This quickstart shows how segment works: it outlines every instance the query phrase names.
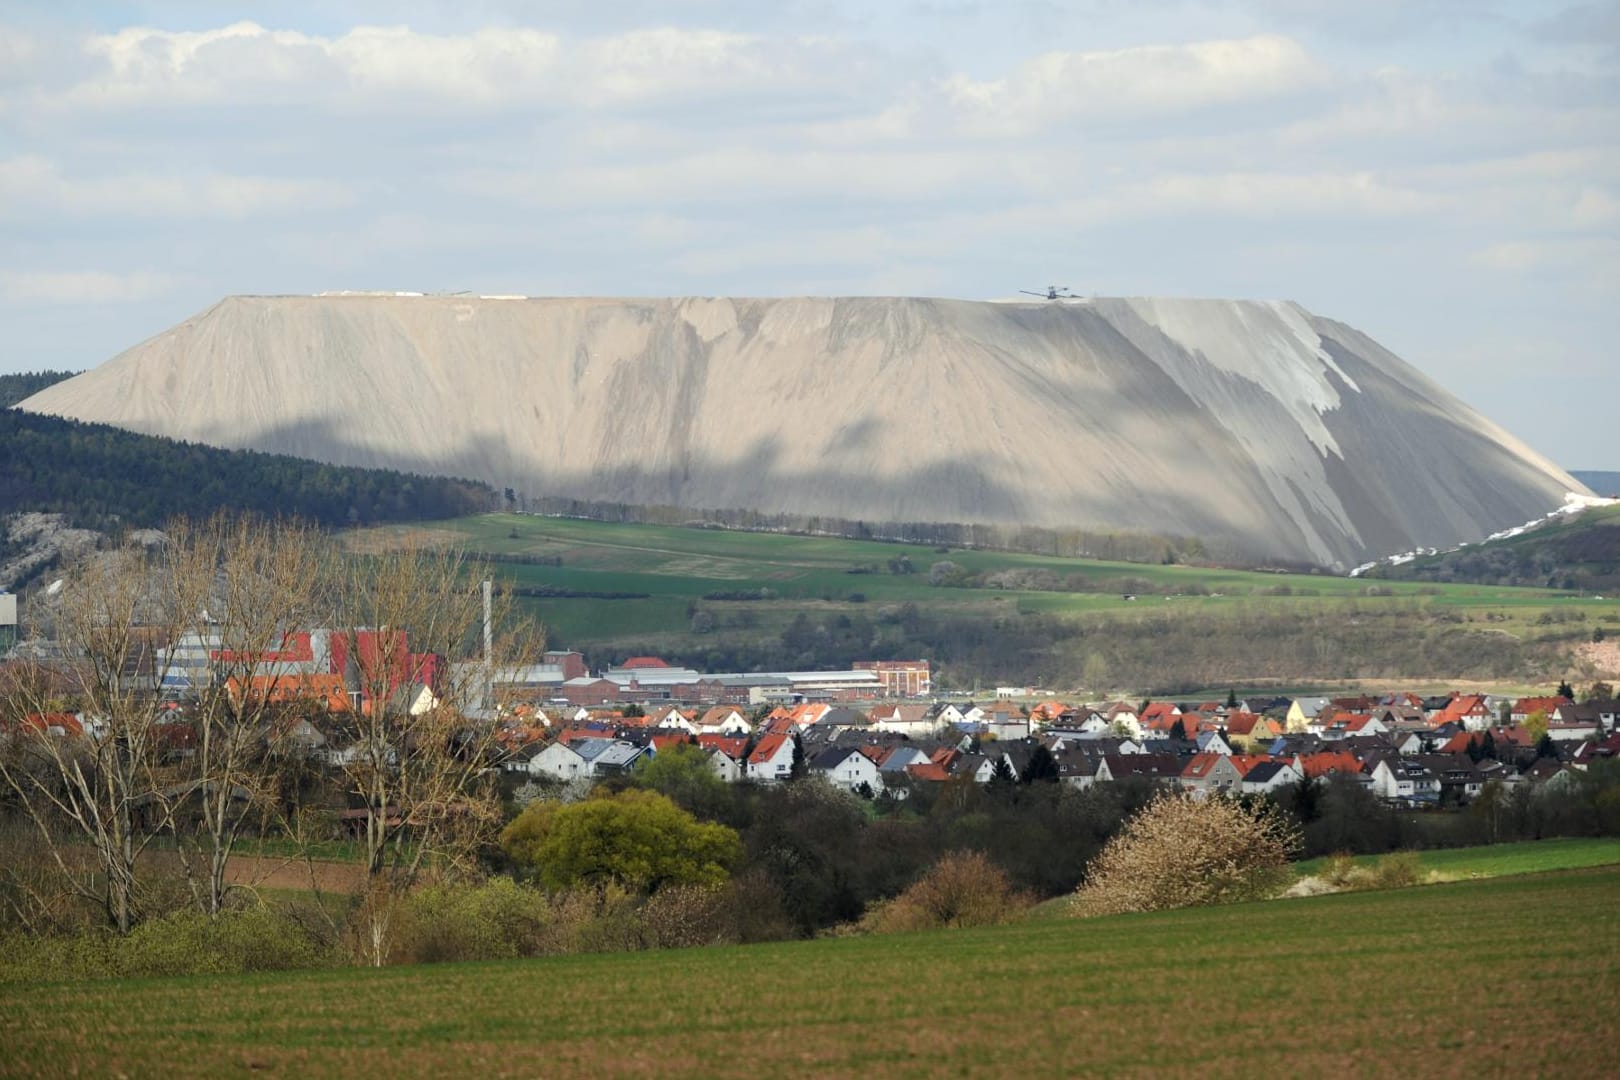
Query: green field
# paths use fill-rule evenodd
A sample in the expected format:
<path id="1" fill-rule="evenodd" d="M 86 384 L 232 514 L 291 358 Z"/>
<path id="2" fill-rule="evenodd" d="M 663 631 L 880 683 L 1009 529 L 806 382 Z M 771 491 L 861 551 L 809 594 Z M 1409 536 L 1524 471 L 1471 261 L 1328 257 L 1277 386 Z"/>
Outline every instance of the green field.
<path id="1" fill-rule="evenodd" d="M 1434 880 L 1454 880 L 1495 877 L 1620 864 L 1620 838 L 1554 839 L 1463 848 L 1427 850 L 1416 853 L 1420 870 Z M 1327 860 L 1320 858 L 1296 863 L 1295 868 L 1301 877 L 1320 873 Z M 1387 856 L 1363 856 L 1353 860 L 1358 865 L 1371 866 Z"/>
<path id="2" fill-rule="evenodd" d="M 511 514 L 489 514 L 421 527 L 384 527 L 356 535 L 357 544 L 384 542 L 409 532 L 479 553 L 561 559 L 559 567 L 500 563 L 495 571 L 515 584 L 595 592 L 646 593 L 649 598 L 632 600 L 546 599 L 533 605 L 546 623 L 572 647 L 625 641 L 690 643 L 690 608 L 696 604 L 724 618 L 747 609 L 758 633 L 778 630 L 800 612 L 871 612 L 882 606 L 911 603 L 933 610 L 990 617 L 1037 614 L 1068 616 L 1108 613 L 1135 616 L 1152 610 L 1215 616 L 1244 611 L 1297 611 L 1315 616 L 1351 602 L 1477 617 L 1495 632 L 1535 637 L 1548 629 L 1547 613 L 1596 620 L 1606 615 L 1620 624 L 1620 603 L 1542 589 L 1363 581 L 1344 577 L 1112 562 L 957 548 L 946 552 L 920 545 L 725 530 L 608 523 Z M 1065 579 L 1086 578 L 1087 592 L 929 586 L 930 565 L 946 559 L 966 572 L 1047 571 Z M 707 593 L 771 590 L 770 603 L 703 599 Z M 889 560 L 907 556 L 917 572 L 890 573 Z"/>
<path id="3" fill-rule="evenodd" d="M 1098 1073 L 1231 1075 L 1612 1075 L 1620 1026 L 1620 939 L 1610 927 L 1620 868 L 1607 868 L 1095 920 L 1048 920 L 995 929 L 467 965 L 0 988 L 0 1030 L 6 1075 L 189 1076 L 512 1075 L 516 1076 L 1085 1075 Z"/>

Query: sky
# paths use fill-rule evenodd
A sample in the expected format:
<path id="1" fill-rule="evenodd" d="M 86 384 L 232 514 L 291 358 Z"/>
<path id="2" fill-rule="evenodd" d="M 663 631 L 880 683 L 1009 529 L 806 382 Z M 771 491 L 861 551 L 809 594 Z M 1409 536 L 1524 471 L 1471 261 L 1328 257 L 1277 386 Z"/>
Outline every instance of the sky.
<path id="1" fill-rule="evenodd" d="M 1358 327 L 1565 468 L 1620 468 L 1620 2 L 1448 0 L 802 0 L 347 2 L 0 3 L 0 371 L 90 368 L 231 294 L 366 289 L 567 295 L 929 295 L 987 299 L 1057 283 L 1087 294 L 1281 298 Z"/>

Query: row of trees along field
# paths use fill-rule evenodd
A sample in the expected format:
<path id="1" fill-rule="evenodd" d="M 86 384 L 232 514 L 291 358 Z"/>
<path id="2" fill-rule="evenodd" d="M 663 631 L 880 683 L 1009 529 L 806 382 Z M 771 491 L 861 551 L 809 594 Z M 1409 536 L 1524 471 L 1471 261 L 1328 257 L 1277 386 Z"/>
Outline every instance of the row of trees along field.
<path id="1" fill-rule="evenodd" d="M 1532 642 L 1504 633 L 1463 613 L 1406 600 L 1385 598 L 1360 601 L 1304 601 L 1286 606 L 1252 605 L 1197 618 L 1165 607 L 1070 617 L 1014 613 L 986 616 L 906 604 L 871 604 L 851 610 L 797 614 L 780 632 L 761 632 L 756 606 L 746 603 L 696 603 L 692 606 L 694 635 L 674 641 L 619 641 L 608 647 L 585 645 L 583 650 L 594 667 L 647 653 L 709 671 L 824 669 L 843 667 L 858 659 L 930 658 L 947 686 L 971 686 L 975 680 L 1084 687 L 1100 695 L 1112 687 L 1132 687 L 1162 695 L 1263 678 L 1298 682 L 1356 678 L 1405 679 L 1420 671 L 1453 678 L 1542 680 L 1561 668 L 1555 651 L 1592 637 L 1596 620 L 1574 611 L 1568 623 L 1549 627 Z"/>

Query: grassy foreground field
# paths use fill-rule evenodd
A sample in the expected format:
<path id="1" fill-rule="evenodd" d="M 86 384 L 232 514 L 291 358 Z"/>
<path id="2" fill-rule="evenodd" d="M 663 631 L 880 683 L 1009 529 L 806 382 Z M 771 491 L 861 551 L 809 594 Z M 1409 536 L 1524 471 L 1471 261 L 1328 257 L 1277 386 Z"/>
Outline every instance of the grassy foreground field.
<path id="1" fill-rule="evenodd" d="M 612 523 L 511 514 L 487 514 L 419 526 L 384 526 L 350 535 L 360 549 L 397 542 L 407 535 L 494 556 L 559 560 L 559 566 L 500 562 L 495 571 L 516 585 L 578 591 L 646 594 L 634 599 L 546 598 L 535 607 L 545 622 L 572 647 L 634 641 L 639 644 L 693 644 L 689 623 L 693 604 L 712 612 L 721 626 L 746 611 L 752 633 L 776 633 L 798 613 L 872 613 L 882 605 L 913 604 L 932 611 L 990 618 L 1038 614 L 1078 616 L 1106 613 L 1133 616 L 1164 609 L 1202 617 L 1250 611 L 1296 611 L 1313 618 L 1353 603 L 1470 615 L 1493 632 L 1534 638 L 1577 617 L 1589 626 L 1605 616 L 1620 625 L 1620 604 L 1545 589 L 1368 581 L 1328 575 L 1289 574 L 1103 561 L 981 550 L 939 550 L 923 545 L 711 529 Z M 1065 581 L 1084 580 L 1086 591 L 1046 591 L 1028 588 L 943 588 L 929 585 L 929 568 L 944 559 L 969 574 L 1043 572 Z M 768 602 L 704 598 L 719 593 L 757 592 L 763 588 L 773 595 Z M 915 573 L 890 573 L 889 562 L 902 556 L 910 560 Z"/>
<path id="2" fill-rule="evenodd" d="M 1620 867 L 1096 920 L 1051 920 L 998 929 L 490 964 L 7 988 L 0 992 L 0 1071 L 10 1075 L 230 1076 L 625 1075 L 1080 1075 L 1093 1073 L 1233 1075 L 1613 1075 L 1620 1027 L 1620 939 L 1611 928 Z"/>

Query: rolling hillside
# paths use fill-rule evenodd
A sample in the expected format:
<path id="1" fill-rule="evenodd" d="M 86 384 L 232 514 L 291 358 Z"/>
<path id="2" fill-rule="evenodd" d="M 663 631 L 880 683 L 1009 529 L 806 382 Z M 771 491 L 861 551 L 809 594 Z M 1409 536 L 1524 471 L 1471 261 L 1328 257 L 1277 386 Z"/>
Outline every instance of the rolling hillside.
<path id="1" fill-rule="evenodd" d="M 387 526 L 347 535 L 359 551 L 394 545 L 407 535 L 489 556 L 499 577 L 518 589 L 530 611 L 550 628 L 553 645 L 583 649 L 596 664 L 650 652 L 717 671 L 833 667 L 861 658 L 928 656 L 957 689 L 976 680 L 1175 692 L 1194 687 L 1318 686 L 1362 677 L 1420 684 L 1481 680 L 1537 685 L 1566 671 L 1561 653 L 1601 624 L 1620 635 L 1620 603 L 1541 589 L 1366 581 L 1336 576 L 1238 571 L 1198 566 L 1162 566 L 799 535 L 598 522 L 517 514 L 492 514 L 413 526 Z"/>

